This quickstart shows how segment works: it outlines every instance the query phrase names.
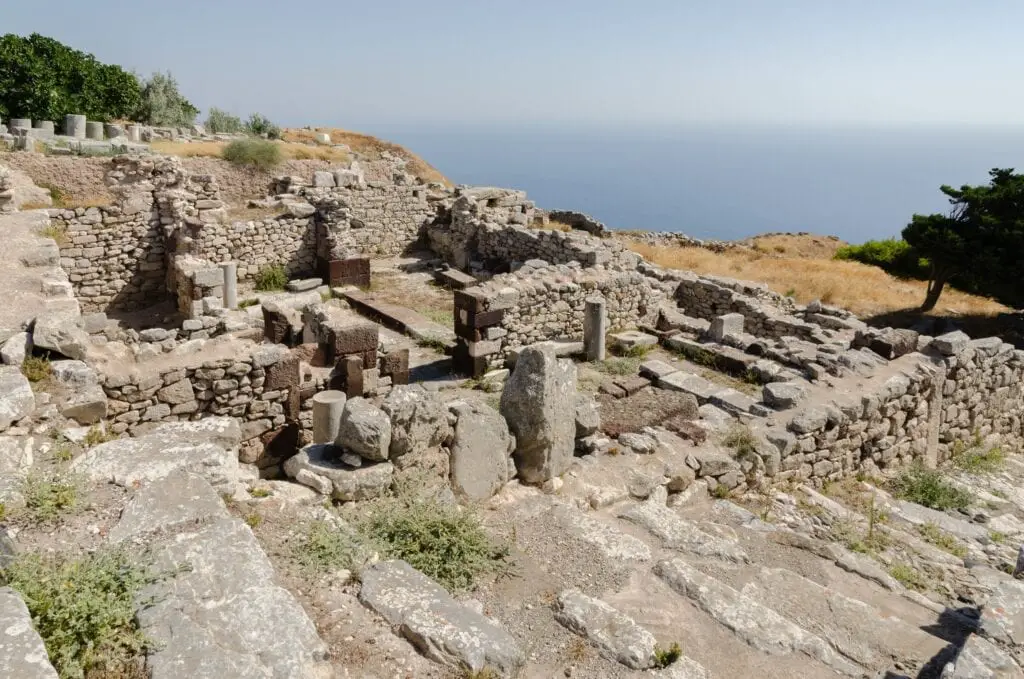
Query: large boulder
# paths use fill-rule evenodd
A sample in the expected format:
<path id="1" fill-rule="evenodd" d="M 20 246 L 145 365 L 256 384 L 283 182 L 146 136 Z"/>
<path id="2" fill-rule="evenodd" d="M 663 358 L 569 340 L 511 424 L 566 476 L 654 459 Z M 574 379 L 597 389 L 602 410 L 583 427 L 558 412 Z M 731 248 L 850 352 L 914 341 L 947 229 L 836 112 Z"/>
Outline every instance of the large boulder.
<path id="1" fill-rule="evenodd" d="M 70 359 L 81 360 L 85 359 L 90 341 L 89 335 L 79 326 L 77 319 L 66 314 L 54 313 L 46 313 L 37 317 L 33 327 L 31 340 L 34 347 L 62 355 Z"/>
<path id="2" fill-rule="evenodd" d="M 32 352 L 32 343 L 31 336 L 26 332 L 19 332 L 7 339 L 0 347 L 0 359 L 4 364 L 16 366 L 21 366 L 25 359 Z"/>
<path id="3" fill-rule="evenodd" d="M 569 360 L 559 360 L 550 346 L 532 346 L 521 351 L 514 370 L 502 393 L 500 409 L 516 439 L 515 460 L 519 477 L 527 483 L 542 483 L 564 473 L 572 463 L 576 430 L 576 368 Z"/>
<path id="4" fill-rule="evenodd" d="M 469 499 L 480 500 L 492 497 L 509 479 L 509 458 L 515 444 L 504 418 L 488 406 L 459 403 L 451 405 L 451 410 L 457 417 L 451 449 L 450 462 L 450 478 L 454 492 Z"/>
<path id="5" fill-rule="evenodd" d="M 335 443 L 344 449 L 353 452 L 370 461 L 386 461 L 389 455 L 392 433 L 391 421 L 387 414 L 362 397 L 350 398 L 346 403 L 340 420 L 338 436 Z"/>
<path id="6" fill-rule="evenodd" d="M 4 431 L 14 423 L 28 416 L 35 410 L 35 398 L 29 382 L 18 367 L 12 366 L 0 366 L 0 431 Z"/>
<path id="7" fill-rule="evenodd" d="M 389 452 L 391 461 L 402 467 L 401 458 L 408 456 L 416 456 L 441 445 L 451 435 L 446 409 L 436 394 L 429 393 L 416 386 L 403 386 L 395 386 L 382 403 L 381 408 L 389 416 L 391 423 L 391 438 Z"/>
<path id="8" fill-rule="evenodd" d="M 4 630 L 0 637 L 0 674 L 6 677 L 22 679 L 57 679 L 57 673 L 49 662 L 44 642 L 34 628 L 30 614 L 24 602 L 18 593 L 9 587 L 2 587 L 0 591 L 0 630 Z"/>
<path id="9" fill-rule="evenodd" d="M 97 423 L 107 416 L 107 398 L 103 389 L 97 383 L 74 390 L 64 402 L 60 409 L 62 415 L 83 425 L 89 425 Z"/>

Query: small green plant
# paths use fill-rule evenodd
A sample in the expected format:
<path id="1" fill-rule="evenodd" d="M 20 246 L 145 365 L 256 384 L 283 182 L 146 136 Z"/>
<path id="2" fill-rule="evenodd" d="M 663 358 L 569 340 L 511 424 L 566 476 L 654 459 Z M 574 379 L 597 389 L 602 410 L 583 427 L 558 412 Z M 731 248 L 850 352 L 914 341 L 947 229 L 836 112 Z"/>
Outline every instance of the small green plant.
<path id="1" fill-rule="evenodd" d="M 468 589 L 481 574 L 502 571 L 507 565 L 508 549 L 492 542 L 477 515 L 470 510 L 444 503 L 432 498 L 413 495 L 409 497 L 399 496 L 382 500 L 359 526 L 360 533 L 380 544 L 387 557 L 401 559 L 439 582 L 451 591 Z"/>
<path id="2" fill-rule="evenodd" d="M 324 290 L 320 294 L 321 301 L 325 303 L 331 301 L 334 297 L 333 293 L 329 290 Z"/>
<path id="3" fill-rule="evenodd" d="M 364 560 L 364 548 L 360 538 L 353 532 L 347 531 L 326 521 L 321 520 L 312 522 L 292 553 L 292 558 L 307 575 L 321 575 L 343 570 L 356 570 Z"/>
<path id="4" fill-rule="evenodd" d="M 21 491 L 25 499 L 25 513 L 31 520 L 39 522 L 47 522 L 55 520 L 61 515 L 72 511 L 76 508 L 78 501 L 78 484 L 76 479 L 64 474 L 44 475 L 37 472 L 31 472 L 21 482 Z"/>
<path id="5" fill-rule="evenodd" d="M 784 296 L 786 297 L 795 298 L 797 292 L 795 288 L 790 288 L 785 291 Z"/>
<path id="6" fill-rule="evenodd" d="M 448 327 L 454 327 L 454 316 L 451 310 L 424 309 L 421 313 L 430 320 L 440 325 Z"/>
<path id="7" fill-rule="evenodd" d="M 731 493 L 729 489 L 723 484 L 719 483 L 714 488 L 711 492 L 712 497 L 719 499 L 726 499 L 730 497 Z"/>
<path id="8" fill-rule="evenodd" d="M 889 569 L 889 574 L 895 579 L 909 589 L 919 591 L 923 591 L 927 589 L 927 580 L 918 570 L 909 565 L 897 563 L 892 565 Z"/>
<path id="9" fill-rule="evenodd" d="M 962 451 L 958 453 L 955 450 L 952 460 L 956 467 L 969 473 L 976 474 L 994 473 L 1000 470 L 1006 462 L 1006 455 L 999 446 L 985 450 L 979 445 Z"/>
<path id="10" fill-rule="evenodd" d="M 267 292 L 284 290 L 288 280 L 286 272 L 283 266 L 278 265 L 263 268 L 257 274 L 255 280 L 255 286 L 257 291 Z"/>
<path id="11" fill-rule="evenodd" d="M 2 522 L 6 519 L 7 515 L 7 511 L 6 504 L 0 501 L 0 522 Z"/>
<path id="12" fill-rule="evenodd" d="M 967 547 L 954 537 L 944 532 L 937 524 L 929 522 L 918 527 L 919 534 L 928 542 L 951 554 L 960 558 L 967 556 L 968 552 Z"/>
<path id="13" fill-rule="evenodd" d="M 445 353 L 447 349 L 447 346 L 444 340 L 438 337 L 432 336 L 424 336 L 416 339 L 417 346 L 432 350 L 438 353 Z"/>
<path id="14" fill-rule="evenodd" d="M 673 642 L 671 646 L 666 650 L 659 647 L 655 647 L 655 662 L 657 667 L 663 669 L 670 666 L 680 659 L 682 655 L 682 651 L 680 646 L 677 642 Z"/>
<path id="15" fill-rule="evenodd" d="M 33 625 L 43 639 L 49 659 L 62 679 L 77 679 L 83 677 L 119 677 L 142 676 L 132 671 L 151 644 L 139 630 L 135 621 L 136 596 L 144 586 L 154 581 L 145 569 L 134 563 L 125 551 L 102 551 L 75 558 L 46 558 L 30 554 L 18 556 L 0 575 L 3 581 L 21 594 L 32 617 Z"/>
<path id="16" fill-rule="evenodd" d="M 69 244 L 69 240 L 66 228 L 51 221 L 47 226 L 40 230 L 40 236 L 54 240 L 60 248 Z"/>
<path id="17" fill-rule="evenodd" d="M 51 364 L 49 358 L 44 356 L 33 356 L 29 355 L 23 360 L 21 370 L 23 374 L 30 382 L 37 383 L 47 379 L 51 374 Z"/>
<path id="18" fill-rule="evenodd" d="M 245 139 L 234 141 L 225 146 L 221 153 L 222 158 L 235 165 L 266 171 L 278 166 L 283 161 L 283 155 L 279 145 L 271 141 L 259 139 Z"/>
<path id="19" fill-rule="evenodd" d="M 1000 489 L 992 489 L 988 492 L 994 496 L 1001 499 L 1006 500 L 1008 499 L 1007 493 Z"/>
<path id="20" fill-rule="evenodd" d="M 1008 536 L 1004 533 L 997 531 L 990 531 L 988 535 L 990 541 L 993 543 L 998 545 L 1006 542 Z"/>
<path id="21" fill-rule="evenodd" d="M 258 528 L 263 522 L 263 517 L 257 512 L 253 511 L 245 515 L 244 519 L 246 524 L 252 529 Z"/>
<path id="22" fill-rule="evenodd" d="M 973 498 L 968 492 L 959 488 L 946 480 L 940 471 L 926 468 L 918 464 L 902 472 L 891 484 L 891 489 L 897 497 L 923 506 L 942 511 L 949 509 L 964 509 L 970 506 Z"/>
<path id="23" fill-rule="evenodd" d="M 73 457 L 73 448 L 70 441 L 62 436 L 55 444 L 54 449 L 54 458 L 60 462 L 69 462 Z"/>
<path id="24" fill-rule="evenodd" d="M 477 671 L 466 669 L 463 675 L 464 679 L 500 679 L 501 675 L 495 670 L 490 667 L 485 667 Z"/>
<path id="25" fill-rule="evenodd" d="M 653 346 L 639 345 L 639 344 L 627 348 L 617 349 L 616 352 L 619 357 L 625 358 L 642 359 L 648 355 L 653 350 Z"/>
<path id="26" fill-rule="evenodd" d="M 268 497 L 272 495 L 272 493 L 269 489 L 260 487 L 250 488 L 248 491 L 250 495 L 254 498 L 264 498 Z"/>
<path id="27" fill-rule="evenodd" d="M 36 185 L 48 191 L 52 201 L 53 207 L 58 208 L 62 208 L 66 206 L 68 201 L 68 195 L 63 189 L 51 183 L 45 182 L 40 182 Z"/>
<path id="28" fill-rule="evenodd" d="M 255 298 L 251 298 L 240 301 L 237 306 L 241 309 L 247 308 L 259 304 L 259 300 Z"/>
<path id="29" fill-rule="evenodd" d="M 83 440 L 83 445 L 90 448 L 116 439 L 117 436 L 108 432 L 100 425 L 92 425 L 87 432 Z"/>
<path id="30" fill-rule="evenodd" d="M 726 433 L 722 440 L 722 444 L 734 451 L 735 457 L 741 460 L 756 454 L 757 441 L 750 429 L 744 425 L 735 425 Z"/>

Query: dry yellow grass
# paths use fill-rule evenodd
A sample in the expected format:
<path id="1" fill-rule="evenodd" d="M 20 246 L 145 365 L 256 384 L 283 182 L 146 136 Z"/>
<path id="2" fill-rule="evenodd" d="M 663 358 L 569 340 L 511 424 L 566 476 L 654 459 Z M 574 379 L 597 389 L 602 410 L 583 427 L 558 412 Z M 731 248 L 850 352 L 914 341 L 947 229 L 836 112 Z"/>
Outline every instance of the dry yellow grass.
<path id="1" fill-rule="evenodd" d="M 549 220 L 546 224 L 539 220 L 535 220 L 528 226 L 533 229 L 546 230 L 554 230 L 568 232 L 573 230 L 572 226 L 556 220 Z"/>
<path id="2" fill-rule="evenodd" d="M 810 234 L 772 234 L 752 237 L 743 242 L 748 244 L 753 250 L 769 256 L 826 259 L 831 259 L 838 248 L 845 246 L 845 242 L 834 236 L 821 236 Z"/>
<path id="3" fill-rule="evenodd" d="M 300 128 L 283 130 L 282 137 L 286 142 L 297 142 L 307 144 L 316 144 L 315 135 L 319 133 L 328 133 L 333 143 L 346 145 L 352 150 L 373 160 L 379 158 L 383 151 L 408 159 L 407 169 L 423 183 L 441 183 L 447 186 L 453 185 L 447 178 L 421 158 L 400 145 L 368 135 L 338 128 L 319 127 L 310 129 Z"/>
<path id="4" fill-rule="evenodd" d="M 321 160 L 334 163 L 347 163 L 350 159 L 349 155 L 342 149 L 326 146 L 317 146 L 301 143 L 284 141 L 276 142 L 280 145 L 283 157 L 290 160 Z M 182 157 L 220 157 L 228 142 L 190 142 L 156 141 L 151 144 L 152 150 L 157 153 Z"/>
<path id="5" fill-rule="evenodd" d="M 702 248 L 654 246 L 630 242 L 629 247 L 650 261 L 665 267 L 764 283 L 775 292 L 792 296 L 800 303 L 807 303 L 815 299 L 847 309 L 862 317 L 919 307 L 925 296 L 926 282 L 897 279 L 876 267 L 855 262 L 801 257 L 770 256 L 754 250 L 740 249 L 717 253 Z M 1010 309 L 992 300 L 947 288 L 933 313 L 937 315 L 972 315 L 991 316 Z"/>

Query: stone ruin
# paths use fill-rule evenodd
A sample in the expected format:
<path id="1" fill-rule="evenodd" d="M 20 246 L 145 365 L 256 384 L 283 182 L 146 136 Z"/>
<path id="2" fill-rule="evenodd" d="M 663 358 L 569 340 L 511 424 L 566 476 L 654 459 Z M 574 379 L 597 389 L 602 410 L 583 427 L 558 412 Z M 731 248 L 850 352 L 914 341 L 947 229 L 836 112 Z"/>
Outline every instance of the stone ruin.
<path id="1" fill-rule="evenodd" d="M 399 171 L 391 182 L 368 182 L 358 165 L 303 177 L 277 177 L 262 204 L 278 216 L 233 222 L 212 177 L 187 174 L 175 159 L 119 157 L 107 178 L 117 200 L 111 206 L 14 213 L 9 173 L 0 172 L 0 201 L 7 201 L 18 280 L 34 289 L 11 299 L 11 313 L 1 316 L 0 429 L 9 438 L 31 421 L 67 419 L 124 437 L 94 448 L 72 462 L 80 474 L 139 491 L 117 523 L 117 534 L 178 554 L 157 532 L 142 507 L 171 505 L 183 488 L 198 500 L 195 508 L 175 506 L 168 521 L 212 553 L 209 578 L 261 600 L 262 620 L 279 618 L 280 630 L 260 627 L 232 646 L 225 665 L 195 676 L 305 676 L 326 663 L 326 647 L 292 594 L 268 584 L 274 575 L 259 544 L 216 495 L 242 492 L 259 479 L 284 479 L 340 503 L 382 498 L 403 474 L 427 472 L 462 502 L 487 502 L 526 487 L 540 488 L 552 504 L 541 516 L 588 545 L 595 558 L 643 564 L 654 559 L 651 546 L 593 517 L 627 502 L 618 519 L 650 530 L 665 548 L 746 565 L 751 559 L 728 533 L 681 522 L 674 512 L 706 497 L 794 486 L 817 513 L 861 520 L 817 492 L 829 484 L 887 473 L 916 463 L 935 468 L 978 442 L 1018 453 L 1022 438 L 1024 352 L 997 339 L 868 326 L 844 310 L 818 303 L 802 306 L 757 284 L 666 269 L 648 263 L 583 215 L 548 213 L 578 228 L 568 231 L 535 228 L 540 213 L 522 191 L 420 184 Z M 404 562 L 381 562 L 363 571 L 360 601 L 412 641 L 426 639 L 428 659 L 452 667 L 518 677 L 529 662 L 517 641 L 492 619 L 466 606 Z M 658 560 L 653 575 L 751 645 L 811 659 L 811 676 L 858 675 L 881 662 L 826 628 L 815 637 L 775 612 L 788 604 L 771 598 L 773 578 L 790 571 L 761 571 L 758 588 L 737 591 L 675 558 Z M 374 302 L 372 260 L 424 252 L 423 263 L 451 292 L 453 324 L 443 344 L 460 379 L 419 385 L 409 343 L 395 342 L 373 318 L 396 321 L 394 310 Z M 656 667 L 655 638 L 608 602 L 568 589 L 554 602 L 554 620 L 600 648 L 603 657 L 636 670 Z M 1017 669 L 1021 641 L 1009 639 L 993 604 L 982 610 L 983 630 L 958 647 L 944 675 L 966 679 L 972 666 Z M 150 660 L 152 668 L 203 664 L 193 649 L 218 637 L 212 623 L 183 637 L 166 631 L 178 620 L 168 607 L 144 624 L 166 646 Z M 981 560 L 1001 558 L 970 525 L 888 499 L 887 510 L 913 525 L 936 522 L 971 542 Z M 630 374 L 602 376 L 595 399 L 579 383 L 586 367 L 606 361 L 608 350 L 630 356 L 660 350 Z M 39 351 L 51 354 L 53 391 L 39 400 L 16 366 Z M 800 544 L 889 591 L 903 590 L 855 556 Z M 258 304 L 243 305 L 240 296 L 268 267 L 281 267 L 290 280 L 287 291 L 258 295 Z M 776 528 L 722 499 L 715 521 L 773 535 Z M 469 384 L 502 395 L 491 407 L 465 397 L 444 398 L 440 390 Z M 735 456 L 709 443 L 738 429 L 748 432 L 748 448 Z M 237 544 L 251 566 L 232 583 L 214 571 L 232 571 L 228 544 Z M 708 677 L 701 665 L 686 656 L 668 676 Z M 637 426 L 618 429 L 617 412 L 639 398 Z M 182 580 L 169 595 L 202 607 L 201 596 Z M 454 626 L 434 626 L 422 616 L 425 609 L 452 617 Z M 140 330 L 119 321 L 163 309 Z M 984 590 L 997 599 L 1016 592 L 1006 583 Z M 801 596 L 838 597 L 801 582 Z M 15 506 L 18 491 L 0 480 L 0 494 Z M 65 236 L 57 242 L 36 235 L 47 225 Z M 416 593 L 398 605 L 389 599 L 395 591 Z M 1024 537 L 1024 524 L 1007 521 L 1011 535 Z M 459 645 L 467 633 L 484 653 Z M 934 606 L 907 593 L 906 599 L 932 612 Z M 194 524 L 198 514 L 215 517 L 211 524 Z"/>

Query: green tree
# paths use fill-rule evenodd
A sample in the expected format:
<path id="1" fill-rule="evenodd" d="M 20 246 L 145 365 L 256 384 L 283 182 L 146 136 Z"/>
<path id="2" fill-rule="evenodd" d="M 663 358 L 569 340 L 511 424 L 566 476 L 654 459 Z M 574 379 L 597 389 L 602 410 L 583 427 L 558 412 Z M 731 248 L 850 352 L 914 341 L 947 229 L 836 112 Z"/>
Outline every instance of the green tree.
<path id="1" fill-rule="evenodd" d="M 215 107 L 211 107 L 204 125 L 209 133 L 215 134 L 224 133 L 236 133 L 241 132 L 246 128 L 240 118 Z"/>
<path id="2" fill-rule="evenodd" d="M 1023 288 L 1017 270 L 1017 259 L 1024 246 L 1024 175 L 1015 174 L 1013 169 L 992 169 L 988 185 L 976 186 L 965 185 L 958 189 L 943 185 L 940 190 L 947 196 L 952 207 L 949 214 L 914 215 L 902 235 L 915 251 L 928 260 L 930 265 L 927 293 L 921 309 L 927 311 L 934 308 L 946 284 L 953 278 L 961 286 L 974 292 L 994 296 L 1012 304 L 1020 304 Z"/>
<path id="3" fill-rule="evenodd" d="M 174 127 L 188 127 L 193 125 L 199 110 L 180 94 L 177 82 L 170 72 L 164 73 L 157 72 L 142 83 L 141 100 L 135 115 L 136 120 L 152 125 Z"/>
<path id="4" fill-rule="evenodd" d="M 119 66 L 103 64 L 92 55 L 71 48 L 51 38 L 36 34 L 25 37 L 11 34 L 0 37 L 0 118 L 23 117 L 42 120 L 61 121 L 66 114 L 83 114 L 93 120 L 105 121 L 129 116 L 138 105 L 140 96 L 139 84 L 134 76 Z"/>
<path id="5" fill-rule="evenodd" d="M 281 128 L 267 118 L 258 113 L 252 113 L 249 118 L 246 124 L 246 128 L 249 133 L 255 136 L 261 136 L 265 135 L 270 139 L 279 139 L 281 136 Z"/>

